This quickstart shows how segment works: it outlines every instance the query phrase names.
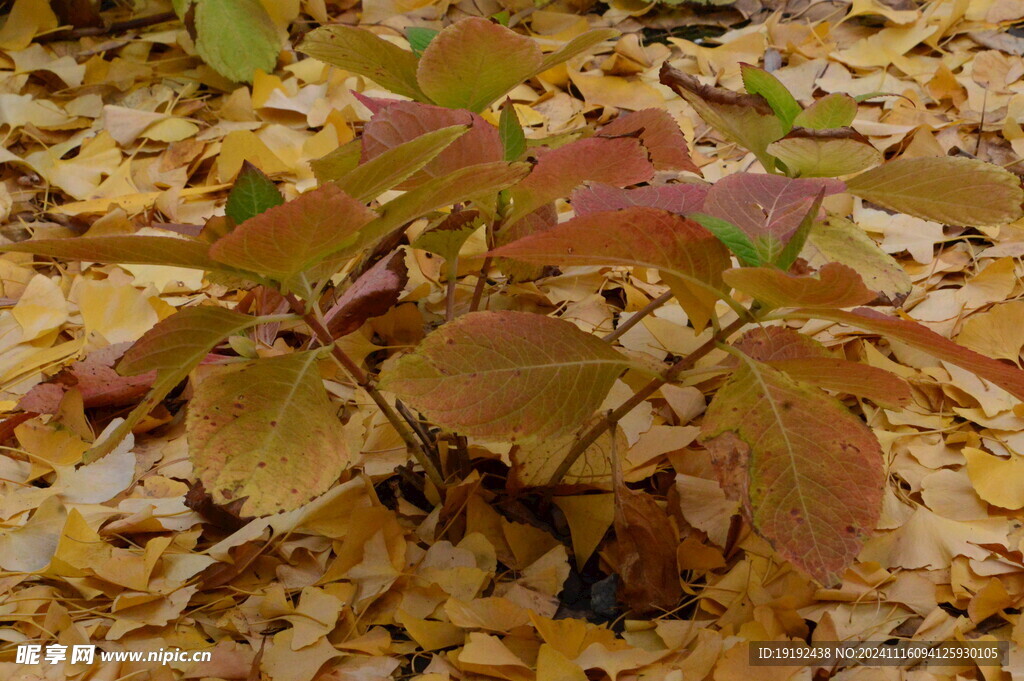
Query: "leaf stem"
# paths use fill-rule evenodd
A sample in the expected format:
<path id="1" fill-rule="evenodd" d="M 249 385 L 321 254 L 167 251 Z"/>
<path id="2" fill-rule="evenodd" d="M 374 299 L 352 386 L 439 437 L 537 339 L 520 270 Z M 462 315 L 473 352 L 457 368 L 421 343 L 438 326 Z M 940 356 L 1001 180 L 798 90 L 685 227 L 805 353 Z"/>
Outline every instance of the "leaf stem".
<path id="1" fill-rule="evenodd" d="M 670 290 L 663 293 L 653 300 L 640 310 L 635 313 L 628 319 L 607 335 L 603 336 L 603 340 L 610 343 L 616 340 L 641 321 L 646 316 L 650 314 L 672 298 L 672 292 Z"/>
<path id="2" fill-rule="evenodd" d="M 471 301 L 469 311 L 472 312 L 476 311 L 479 307 L 486 282 L 487 274 L 491 266 L 492 258 L 486 257 L 481 267 L 478 280 L 476 282 Z"/>
<path id="3" fill-rule="evenodd" d="M 338 346 L 328 330 L 320 321 L 314 313 L 306 310 L 305 304 L 290 293 L 285 296 L 293 310 L 300 315 L 316 336 L 321 344 L 330 348 L 331 355 L 335 360 L 373 400 L 399 435 L 409 450 L 424 469 L 427 475 L 439 490 L 445 489 L 445 482 L 427 449 L 416 440 L 399 415 L 372 383 L 366 373 Z"/>
<path id="4" fill-rule="evenodd" d="M 660 377 L 653 379 L 617 408 L 607 413 L 604 417 L 578 438 L 571 449 L 550 478 L 548 485 L 552 487 L 558 484 L 579 457 L 607 430 L 611 429 L 627 414 L 666 384 L 672 382 L 683 372 L 692 368 L 698 360 L 716 349 L 718 343 L 724 340 L 751 321 L 749 315 L 744 315 L 718 331 L 707 341 L 685 357 L 680 358 Z"/>

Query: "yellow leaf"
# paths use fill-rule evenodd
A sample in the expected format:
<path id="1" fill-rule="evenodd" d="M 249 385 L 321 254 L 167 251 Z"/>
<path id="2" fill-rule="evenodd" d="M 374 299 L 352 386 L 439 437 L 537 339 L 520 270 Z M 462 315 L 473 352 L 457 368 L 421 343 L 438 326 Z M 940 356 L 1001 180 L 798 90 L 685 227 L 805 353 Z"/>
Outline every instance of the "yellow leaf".
<path id="1" fill-rule="evenodd" d="M 1014 455 L 1008 459 L 995 456 L 973 447 L 964 447 L 963 454 L 967 460 L 967 471 L 977 493 L 985 501 L 999 507 L 1015 510 L 1024 508 L 1024 458 Z"/>
<path id="2" fill-rule="evenodd" d="M 289 167 L 272 150 L 251 131 L 241 130 L 234 130 L 223 139 L 220 155 L 217 161 L 217 176 L 220 182 L 230 182 L 240 170 L 244 161 L 250 161 L 266 174 L 270 175 L 287 171 Z"/>
<path id="3" fill-rule="evenodd" d="M 611 525 L 614 518 L 614 494 L 597 494 L 591 495 L 556 497 L 553 501 L 564 514 L 570 530 L 576 565 L 580 570 L 597 547 Z"/>
<path id="4" fill-rule="evenodd" d="M 16 0 L 5 22 L 0 30 L 0 49 L 7 50 L 19 50 L 27 48 L 35 36 L 42 32 L 57 28 L 59 23 L 47 0 Z"/>

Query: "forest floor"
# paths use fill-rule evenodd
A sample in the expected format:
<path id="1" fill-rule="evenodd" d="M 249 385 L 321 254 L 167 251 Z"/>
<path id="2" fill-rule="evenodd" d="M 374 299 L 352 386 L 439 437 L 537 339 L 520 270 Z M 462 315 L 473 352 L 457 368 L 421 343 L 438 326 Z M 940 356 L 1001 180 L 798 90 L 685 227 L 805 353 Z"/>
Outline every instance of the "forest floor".
<path id="1" fill-rule="evenodd" d="M 493 679 L 553 681 L 946 680 L 1024 681 L 1024 405 L 994 385 L 902 346 L 817 321 L 802 330 L 913 383 L 916 398 L 907 408 L 865 410 L 886 456 L 888 480 L 882 521 L 839 588 L 822 588 L 777 558 L 763 540 L 739 527 L 696 436 L 705 398 L 698 386 L 679 387 L 650 399 L 625 419 L 627 480 L 653 489 L 677 524 L 684 598 L 674 611 L 637 614 L 621 609 L 603 552 L 613 513 L 612 493 L 559 496 L 543 518 L 534 499 L 499 494 L 508 452 L 475 449 L 477 468 L 439 502 L 394 473 L 408 455 L 392 429 L 370 411 L 345 426 L 354 467 L 332 491 L 293 512 L 244 520 L 188 492 L 194 479 L 180 414 L 189 394 L 174 394 L 136 429 L 134 445 L 87 466 L 80 459 L 98 433 L 137 402 L 146 386 L 128 385 L 109 368 L 125 347 L 177 308 L 203 299 L 240 300 L 245 293 L 179 267 L 46 262 L 11 252 L 0 262 L 0 679 L 226 679 L 304 681 Z M 805 105 L 826 93 L 887 94 L 864 102 L 853 127 L 887 155 L 976 157 L 1024 175 L 1024 29 L 1024 0 L 749 0 L 709 7 L 613 0 L 609 5 L 560 0 L 539 6 L 496 0 L 263 1 L 287 41 L 274 73 L 258 73 L 252 85 L 231 84 L 196 57 L 188 33 L 178 20 L 81 37 L 52 35 L 57 23 L 44 0 L 17 0 L 0 33 L 0 240 L 190 229 L 223 212 L 228 187 L 246 160 L 270 175 L 289 199 L 316 185 L 309 163 L 356 137 L 370 114 L 353 93 L 388 96 L 374 84 L 294 51 L 302 34 L 329 21 L 363 26 L 404 46 L 405 30 L 508 10 L 513 24 L 551 49 L 594 27 L 616 27 L 622 36 L 511 91 L 529 138 L 557 135 L 645 108 L 665 109 L 677 120 L 707 181 L 753 165 L 753 157 L 721 139 L 657 78 L 663 63 L 741 91 L 740 62 L 767 66 Z M 1019 363 L 1024 340 L 1024 224 L 965 230 L 879 210 L 850 200 L 854 221 L 900 262 L 914 286 L 901 309 L 938 333 L 991 356 Z M 818 641 L 957 640 L 1009 641 L 1012 651 L 1006 666 L 750 666 L 746 642 L 811 637 Z M 643 271 L 627 275 L 590 268 L 536 281 L 520 293 L 593 329 L 613 319 L 609 285 L 635 301 L 656 296 Z M 17 646 L 96 645 L 106 651 L 211 651 L 211 662 L 18 663 Z M 362 359 L 423 331 L 398 312 L 371 320 L 345 342 Z M 689 347 L 670 305 L 621 340 L 630 350 Z M 438 262 L 412 249 L 404 303 L 443 308 Z M 170 2 L 150 1 L 132 15 L 120 2 L 102 10 L 107 23 L 170 10 Z M 334 397 L 353 399 L 351 386 L 333 384 Z"/>

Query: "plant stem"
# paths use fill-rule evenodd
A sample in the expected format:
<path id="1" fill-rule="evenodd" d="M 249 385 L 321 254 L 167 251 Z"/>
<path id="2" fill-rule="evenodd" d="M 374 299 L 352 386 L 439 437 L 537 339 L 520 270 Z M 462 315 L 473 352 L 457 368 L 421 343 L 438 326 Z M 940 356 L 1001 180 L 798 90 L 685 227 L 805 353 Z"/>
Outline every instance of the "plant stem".
<path id="1" fill-rule="evenodd" d="M 671 382 L 683 372 L 693 367 L 697 361 L 715 349 L 718 343 L 726 339 L 750 321 L 749 316 L 741 316 L 733 322 L 715 333 L 711 338 L 685 357 L 679 359 L 660 377 L 653 379 L 630 398 L 615 409 L 610 411 L 599 421 L 577 439 L 572 448 L 550 478 L 548 485 L 552 487 L 560 481 L 583 452 L 607 430 L 612 428 L 627 414 L 666 384 Z"/>
<path id="2" fill-rule="evenodd" d="M 654 299 L 643 308 L 637 312 L 611 332 L 603 337 L 604 341 L 611 343 L 623 335 L 630 329 L 641 321 L 645 317 L 664 304 L 673 297 L 670 289 Z"/>
<path id="3" fill-rule="evenodd" d="M 457 257 L 450 263 L 446 263 L 446 315 L 445 319 L 447 323 L 454 319 L 455 305 L 455 298 L 457 283 L 457 276 L 458 262 Z"/>
<path id="4" fill-rule="evenodd" d="M 492 258 L 486 257 L 481 267 L 478 279 L 474 289 L 469 311 L 472 312 L 477 310 L 481 301 L 484 287 L 486 283 L 486 279 L 487 273 L 491 266 Z"/>
<path id="5" fill-rule="evenodd" d="M 336 343 L 330 333 L 313 312 L 306 310 L 304 304 L 290 293 L 285 296 L 294 311 L 300 315 L 316 336 L 321 344 L 330 348 L 331 355 L 337 362 L 373 400 L 395 430 L 431 480 L 439 490 L 443 490 L 445 486 L 444 480 L 426 448 L 418 442 L 397 413 L 372 383 L 367 375 Z"/>

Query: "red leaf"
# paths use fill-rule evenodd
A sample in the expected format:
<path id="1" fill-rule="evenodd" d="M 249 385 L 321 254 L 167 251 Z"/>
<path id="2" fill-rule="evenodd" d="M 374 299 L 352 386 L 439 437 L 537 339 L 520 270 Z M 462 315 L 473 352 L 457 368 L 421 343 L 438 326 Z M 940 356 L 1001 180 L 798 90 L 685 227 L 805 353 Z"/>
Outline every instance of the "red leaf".
<path id="1" fill-rule="evenodd" d="M 408 270 L 404 260 L 404 251 L 396 251 L 381 260 L 355 281 L 341 296 L 336 303 L 325 315 L 328 329 L 335 339 L 355 331 L 369 318 L 382 315 L 397 304 L 401 292 L 408 280 Z"/>
<path id="2" fill-rule="evenodd" d="M 705 185 L 683 183 L 658 186 L 646 186 L 629 189 L 622 189 L 602 183 L 591 183 L 572 192 L 570 201 L 577 217 L 596 212 L 616 210 L 633 206 L 647 206 L 682 215 L 701 210 L 709 188 Z"/>
<path id="3" fill-rule="evenodd" d="M 645 109 L 619 117 L 601 129 L 599 134 L 607 136 L 627 135 L 639 131 L 640 142 L 648 151 L 655 169 L 660 170 L 685 170 L 701 175 L 700 170 L 691 159 L 686 139 L 676 122 L 668 112 L 658 109 Z"/>

